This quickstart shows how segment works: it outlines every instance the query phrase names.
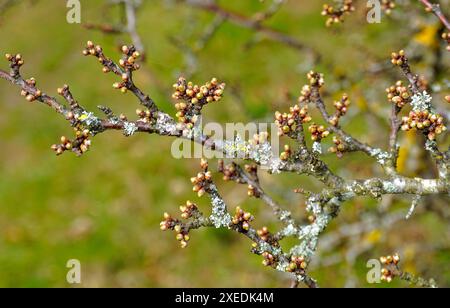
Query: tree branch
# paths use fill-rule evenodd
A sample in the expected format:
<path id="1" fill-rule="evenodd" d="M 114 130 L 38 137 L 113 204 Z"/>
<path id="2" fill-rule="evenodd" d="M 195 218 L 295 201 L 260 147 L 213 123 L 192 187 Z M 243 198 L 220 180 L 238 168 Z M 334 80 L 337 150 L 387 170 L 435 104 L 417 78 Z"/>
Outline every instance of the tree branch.
<path id="1" fill-rule="evenodd" d="M 436 15 L 448 31 L 450 31 L 450 23 L 446 17 L 443 13 L 439 4 L 438 3 L 434 4 L 427 0 L 420 0 L 420 1 L 426 8 L 428 10 Z"/>

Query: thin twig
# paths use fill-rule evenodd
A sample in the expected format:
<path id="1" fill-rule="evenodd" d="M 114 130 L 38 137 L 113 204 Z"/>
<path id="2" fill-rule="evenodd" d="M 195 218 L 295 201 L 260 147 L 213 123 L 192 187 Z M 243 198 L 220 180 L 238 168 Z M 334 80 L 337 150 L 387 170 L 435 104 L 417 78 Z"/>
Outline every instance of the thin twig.
<path id="1" fill-rule="evenodd" d="M 450 31 L 450 23 L 444 14 L 443 13 L 440 4 L 436 3 L 436 4 L 429 2 L 431 1 L 425 0 L 420 0 L 420 1 L 424 6 L 425 4 L 426 9 L 434 13 L 439 19 L 448 31 Z"/>
<path id="2" fill-rule="evenodd" d="M 320 58 L 319 54 L 312 48 L 306 45 L 295 38 L 262 24 L 258 19 L 249 18 L 238 13 L 227 10 L 212 2 L 199 0 L 180 0 L 191 6 L 216 14 L 220 16 L 224 19 L 239 26 L 253 30 L 265 35 L 270 39 L 281 43 L 291 47 L 300 51 L 305 51 L 313 55 L 316 61 Z"/>

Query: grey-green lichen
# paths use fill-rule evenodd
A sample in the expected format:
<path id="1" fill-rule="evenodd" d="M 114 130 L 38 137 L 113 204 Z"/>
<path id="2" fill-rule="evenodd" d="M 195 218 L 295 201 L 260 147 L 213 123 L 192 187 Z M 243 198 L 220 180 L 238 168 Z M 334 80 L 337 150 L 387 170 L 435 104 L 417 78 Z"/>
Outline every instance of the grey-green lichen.
<path id="1" fill-rule="evenodd" d="M 224 202 L 220 197 L 216 195 L 211 195 L 212 212 L 209 218 L 216 228 L 227 227 L 228 229 L 231 223 L 231 216 L 227 211 L 226 206 Z"/>
<path id="2" fill-rule="evenodd" d="M 322 147 L 320 142 L 314 142 L 312 146 L 312 149 L 313 153 L 320 154 L 322 154 Z"/>
<path id="3" fill-rule="evenodd" d="M 138 129 L 138 128 L 136 124 L 132 122 L 124 122 L 123 127 L 123 132 L 126 137 L 130 136 L 134 135 L 134 134 Z"/>
<path id="4" fill-rule="evenodd" d="M 88 112 L 84 111 L 80 114 L 75 114 L 75 118 L 79 123 L 90 131 L 91 135 L 95 135 L 100 132 L 104 131 L 101 120 L 97 117 L 91 112 Z"/>
<path id="5" fill-rule="evenodd" d="M 371 156 L 375 158 L 380 165 L 386 165 L 387 162 L 391 159 L 392 155 L 388 152 L 382 150 L 378 148 L 374 148 L 370 153 Z"/>
<path id="6" fill-rule="evenodd" d="M 303 241 L 298 245 L 294 246 L 290 251 L 291 255 L 303 256 L 308 260 L 312 258 L 316 251 L 319 239 L 320 234 L 324 231 L 332 219 L 332 216 L 325 214 L 319 214 L 316 218 L 314 223 L 308 226 L 303 227 L 300 233 L 299 239 Z"/>
<path id="7" fill-rule="evenodd" d="M 431 111 L 432 107 L 431 103 L 432 101 L 432 97 L 426 92 L 428 91 L 423 91 L 422 93 L 418 93 L 414 95 L 411 99 L 411 103 L 410 103 L 412 107 L 414 112 L 423 111 Z"/>
<path id="8" fill-rule="evenodd" d="M 159 112 L 156 118 L 155 129 L 159 134 L 164 135 L 175 135 L 177 131 L 177 126 L 173 119 L 167 114 L 162 112 Z"/>

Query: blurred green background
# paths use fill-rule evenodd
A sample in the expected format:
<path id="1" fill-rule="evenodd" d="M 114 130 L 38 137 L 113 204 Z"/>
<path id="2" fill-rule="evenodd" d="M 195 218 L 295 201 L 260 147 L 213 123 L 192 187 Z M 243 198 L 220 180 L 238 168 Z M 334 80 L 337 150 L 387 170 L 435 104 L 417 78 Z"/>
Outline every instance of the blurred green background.
<path id="1" fill-rule="evenodd" d="M 82 287 L 281 287 L 289 285 L 289 277 L 262 266 L 261 258 L 250 253 L 251 242 L 237 234 L 209 229 L 193 232 L 187 249 L 181 250 L 172 233 L 163 233 L 158 228 L 164 211 L 177 214 L 179 205 L 189 199 L 197 202 L 205 213 L 209 203 L 192 195 L 189 178 L 198 172 L 198 160 L 175 160 L 170 155 L 171 139 L 140 134 L 125 139 L 120 132 L 105 133 L 94 138 L 91 151 L 79 159 L 69 153 L 56 158 L 49 147 L 63 135 L 71 136 L 72 130 L 63 119 L 44 106 L 29 103 L 19 96 L 19 89 L 2 80 L 0 86 L 0 287 L 67 287 L 65 263 L 70 259 L 80 259 L 82 268 Z M 378 75 L 369 71 L 375 63 L 386 63 L 391 52 L 408 46 L 419 55 L 414 67 L 423 75 L 430 77 L 445 90 L 435 95 L 438 100 L 448 91 L 448 53 L 439 72 L 429 69 L 435 61 L 437 38 L 435 18 L 422 14 L 420 6 L 412 4 L 398 9 L 391 17 L 384 16 L 381 24 L 368 25 L 362 10 L 348 17 L 344 25 L 328 29 L 320 13 L 323 1 L 295 1 L 291 0 L 266 24 L 294 37 L 319 51 L 322 56 L 320 63 L 314 65 L 304 53 L 227 22 L 197 55 L 197 66 L 191 78 L 199 84 L 215 76 L 228 84 L 228 93 L 219 105 L 209 105 L 205 114 L 208 121 L 227 122 L 271 122 L 274 110 L 285 110 L 294 103 L 305 80 L 305 72 L 315 68 L 325 74 L 329 104 L 345 91 L 350 95 L 353 105 L 344 125 L 353 134 L 380 146 L 386 146 L 389 108 L 383 89 L 401 76 L 392 67 Z M 0 12 L 0 53 L 23 53 L 26 63 L 22 71 L 24 77 L 36 77 L 40 89 L 52 94 L 65 83 L 69 84 L 76 99 L 90 111 L 101 103 L 132 117 L 138 104 L 131 95 L 123 95 L 110 87 L 117 79 L 111 75 L 104 75 L 95 60 L 81 55 L 85 42 L 91 40 L 102 45 L 110 57 L 119 59 L 118 46 L 131 41 L 128 35 L 109 35 L 66 22 L 66 1 L 49 0 L 31 1 L 24 0 Z M 384 216 L 400 212 L 406 215 L 411 199 L 406 198 L 386 198 L 380 202 L 364 198 L 347 203 L 340 216 L 326 233 L 332 234 L 338 227 L 357 222 L 370 214 L 378 219 L 373 230 L 346 240 L 321 256 L 337 261 L 314 266 L 311 273 L 324 286 L 388 286 L 367 284 L 365 263 L 369 259 L 399 251 L 404 258 L 404 266 L 411 272 L 436 279 L 440 286 L 450 286 L 450 232 L 448 224 L 448 196 L 423 199 L 422 209 L 408 221 L 401 219 L 389 228 L 383 227 Z M 136 83 L 154 98 L 162 109 L 173 114 L 170 88 L 178 76 L 186 71 L 184 51 L 172 43 L 174 37 L 192 47 L 215 16 L 176 1 L 145 1 L 138 13 L 138 29 L 147 51 L 147 61 L 136 75 Z M 316 190 L 322 187 L 312 178 L 289 174 L 262 177 L 264 188 L 299 217 L 304 216 L 302 197 L 294 194 L 292 189 L 302 187 Z M 223 182 L 217 176 L 219 187 L 230 208 L 239 205 L 257 215 L 255 226 L 276 227 L 263 203 L 246 198 L 246 188 Z M 323 159 L 342 176 L 364 178 L 382 172 L 359 153 L 347 155 L 341 160 L 327 154 Z M 401 138 L 406 149 L 401 170 L 408 175 L 432 176 L 414 133 Z M 121 19 L 118 8 L 106 9 L 104 0 L 82 1 L 82 23 L 115 23 Z M 218 1 L 224 7 L 248 16 L 267 8 L 271 1 Z M 359 246 L 370 247 L 352 258 L 348 254 Z M 395 281 L 391 286 L 408 286 L 404 283 Z M 442 1 L 447 11 L 449 1 Z M 0 66 L 7 70 L 6 60 Z"/>

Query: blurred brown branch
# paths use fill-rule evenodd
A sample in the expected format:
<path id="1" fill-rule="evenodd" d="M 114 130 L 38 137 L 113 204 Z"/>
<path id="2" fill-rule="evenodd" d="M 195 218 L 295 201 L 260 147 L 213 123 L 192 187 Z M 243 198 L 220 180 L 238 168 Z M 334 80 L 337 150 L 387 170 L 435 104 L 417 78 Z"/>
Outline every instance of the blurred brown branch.
<path id="1" fill-rule="evenodd" d="M 337 218 L 346 202 L 361 196 L 378 200 L 385 196 L 412 196 L 412 204 L 407 217 L 412 215 L 421 198 L 425 196 L 448 196 L 450 189 L 450 149 L 442 150 L 439 137 L 447 132 L 446 121 L 436 110 L 433 97 L 423 88 L 419 76 L 415 74 L 405 51 L 391 53 L 391 61 L 403 74 L 407 84 L 398 81 L 386 90 L 391 109 L 390 115 L 383 116 L 390 121 L 390 129 L 386 149 L 354 136 L 354 132 L 345 128 L 342 120 L 351 108 L 350 95 L 344 94 L 330 105 L 324 96 L 325 78 L 322 74 L 312 71 L 307 74 L 308 83 L 303 86 L 297 103 L 284 112 L 275 112 L 275 122 L 279 137 L 290 139 L 290 145 L 286 144 L 281 153 L 273 154 L 268 132 L 259 132 L 247 140 L 237 139 L 229 140 L 212 137 L 198 127 L 204 108 L 221 101 L 225 93 L 225 84 L 214 78 L 202 85 L 197 85 L 181 76 L 174 85 L 175 117 L 161 109 L 149 94 L 145 93 L 134 81 L 135 74 L 141 67 L 143 44 L 136 30 L 136 1 L 120 0 L 120 4 L 125 5 L 127 24 L 124 29 L 93 25 L 87 27 L 111 33 L 127 32 L 134 44 L 121 46 L 121 58 L 116 62 L 105 55 L 102 47 L 89 40 L 82 54 L 98 59 L 104 74 L 112 73 L 120 80 L 113 84 L 113 88 L 125 94 L 130 92 L 140 105 L 133 120 L 122 114 L 117 115 L 107 106 L 98 106 L 104 117 L 97 117 L 78 102 L 67 84 L 57 90 L 64 103 L 40 90 L 35 79 L 24 79 L 21 69 L 25 62 L 21 54 L 6 54 L 10 71 L 0 70 L 0 77 L 17 86 L 27 101 L 45 104 L 62 116 L 76 131 L 73 139 L 63 136 L 51 147 L 58 156 L 68 151 L 80 156 L 89 150 L 94 136 L 110 130 L 121 130 L 127 138 L 139 132 L 177 138 L 200 144 L 206 149 L 214 151 L 234 160 L 227 166 L 221 159 L 218 163 L 218 172 L 222 174 L 224 180 L 246 185 L 248 197 L 259 199 L 270 209 L 274 220 L 281 223 L 280 229 L 274 231 L 265 226 L 258 229 L 254 226 L 256 217 L 237 205 L 234 212 L 221 196 L 208 162 L 201 158 L 200 171 L 191 180 L 193 190 L 200 197 L 207 196 L 211 205 L 210 214 L 204 214 L 191 200 L 180 206 L 181 220 L 165 212 L 161 230 L 173 230 L 182 248 L 188 245 L 191 231 L 206 227 L 227 229 L 243 235 L 252 242 L 252 252 L 262 257 L 263 265 L 291 275 L 293 288 L 301 282 L 313 289 L 319 284 L 309 275 L 310 265 L 314 262 L 322 235 L 333 220 Z M 197 8 L 214 13 L 217 17 L 198 42 L 199 49 L 211 38 L 223 22 L 228 21 L 263 34 L 274 40 L 303 51 L 316 53 L 312 49 L 293 38 L 264 25 L 265 21 L 278 11 L 284 1 L 275 1 L 268 11 L 258 14 L 251 18 L 226 10 L 212 1 L 186 0 L 184 2 Z M 300 188 L 294 191 L 304 197 L 307 219 L 297 219 L 283 202 L 277 202 L 264 188 L 259 176 L 263 166 L 269 174 L 288 173 L 308 176 L 323 185 L 317 193 Z M 425 149 L 432 158 L 432 178 L 410 177 L 402 175 L 397 166 L 400 147 L 398 141 L 401 131 L 415 131 L 425 139 Z M 360 179 L 347 174 L 338 174 L 324 159 L 324 140 L 332 136 L 334 145 L 328 151 L 340 157 L 359 151 L 385 173 Z M 358 224 L 342 226 L 334 236 L 324 237 L 331 248 L 337 246 L 344 237 L 357 236 L 367 231 L 374 222 L 367 221 Z M 433 286 L 433 282 L 414 277 L 401 271 L 397 266 L 400 256 L 387 256 L 385 264 L 392 267 L 382 272 L 386 280 L 398 277 L 425 286 Z M 297 243 L 288 250 L 282 247 L 281 240 L 293 238 Z M 364 250 L 363 246 L 353 246 L 348 254 L 348 259 Z M 400 219 L 393 213 L 383 227 L 389 228 Z M 241 168 L 237 160 L 244 160 L 248 163 Z M 176 40 L 184 49 L 186 42 Z M 407 109 L 407 116 L 400 116 Z M 311 112 L 314 107 L 318 115 Z"/>

